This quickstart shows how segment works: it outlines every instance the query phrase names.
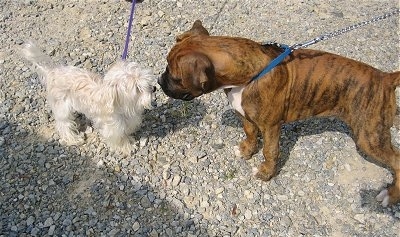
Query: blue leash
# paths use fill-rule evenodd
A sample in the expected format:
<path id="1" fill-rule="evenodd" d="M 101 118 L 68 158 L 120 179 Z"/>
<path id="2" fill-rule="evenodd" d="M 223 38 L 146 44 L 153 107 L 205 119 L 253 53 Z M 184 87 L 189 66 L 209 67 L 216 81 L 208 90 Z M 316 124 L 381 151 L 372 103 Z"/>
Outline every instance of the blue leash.
<path id="1" fill-rule="evenodd" d="M 134 16 L 134 12 L 136 3 L 136 0 L 132 0 L 132 3 L 130 15 L 128 26 L 127 34 L 126 36 L 125 47 L 122 56 L 122 60 L 126 60 L 128 52 L 128 48 L 130 37 L 131 29 Z"/>
<path id="2" fill-rule="evenodd" d="M 286 45 L 280 45 L 280 47 L 284 49 L 284 52 L 282 53 L 270 62 L 267 67 L 264 68 L 259 74 L 254 77 L 253 77 L 251 81 L 254 81 L 259 79 L 269 72 L 286 58 L 293 50 L 292 48 Z"/>
<path id="3" fill-rule="evenodd" d="M 270 64 L 265 68 L 257 75 L 253 77 L 251 81 L 257 80 L 273 69 L 275 67 L 281 62 L 294 50 L 301 48 L 305 48 L 309 46 L 319 42 L 348 32 L 369 24 L 382 20 L 386 19 L 389 17 L 400 14 L 400 9 L 397 8 L 392 11 L 380 16 L 375 17 L 369 20 L 365 21 L 349 26 L 345 28 L 321 35 L 311 40 L 304 43 L 298 44 L 291 46 L 275 44 L 284 49 L 285 49 L 283 53 L 273 60 L 272 60 Z"/>

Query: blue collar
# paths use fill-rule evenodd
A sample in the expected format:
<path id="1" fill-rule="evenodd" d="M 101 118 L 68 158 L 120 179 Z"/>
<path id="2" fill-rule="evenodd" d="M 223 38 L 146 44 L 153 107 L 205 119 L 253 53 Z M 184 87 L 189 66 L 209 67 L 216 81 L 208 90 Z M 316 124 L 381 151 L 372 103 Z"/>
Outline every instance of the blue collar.
<path id="1" fill-rule="evenodd" d="M 281 48 L 284 49 L 284 52 L 270 62 L 259 74 L 254 77 L 253 77 L 251 81 L 254 81 L 259 79 L 264 76 L 264 75 L 270 71 L 280 63 L 292 52 L 292 48 L 286 45 L 280 45 Z"/>

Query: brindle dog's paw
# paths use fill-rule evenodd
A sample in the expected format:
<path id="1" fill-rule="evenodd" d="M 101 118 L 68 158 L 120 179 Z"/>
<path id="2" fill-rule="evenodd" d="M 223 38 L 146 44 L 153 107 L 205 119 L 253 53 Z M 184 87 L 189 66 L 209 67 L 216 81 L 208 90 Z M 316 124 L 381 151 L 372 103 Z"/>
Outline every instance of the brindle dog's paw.
<path id="1" fill-rule="evenodd" d="M 400 202 L 400 193 L 396 187 L 396 186 L 393 185 L 387 189 L 382 190 L 376 197 L 377 201 L 380 201 L 382 206 L 385 207 Z"/>
<path id="2" fill-rule="evenodd" d="M 249 142 L 246 140 L 245 140 L 241 142 L 239 146 L 240 156 L 245 160 L 251 159 L 252 157 L 256 152 L 256 144 L 253 144 Z"/>
<path id="3" fill-rule="evenodd" d="M 388 194 L 388 190 L 386 189 L 382 190 L 376 197 L 376 200 L 380 202 L 383 207 L 387 207 L 389 203 L 389 199 L 390 199 Z"/>
<path id="4" fill-rule="evenodd" d="M 252 155 L 249 155 L 245 153 L 243 153 L 242 149 L 238 146 L 234 146 L 234 152 L 235 156 L 239 157 L 245 160 L 246 160 L 250 159 Z"/>
<path id="5" fill-rule="evenodd" d="M 275 165 L 269 164 L 267 164 L 269 163 L 265 161 L 261 163 L 258 168 L 253 167 L 253 174 L 256 178 L 261 180 L 263 181 L 267 181 L 269 180 L 276 175 L 276 169 Z"/>
<path id="6" fill-rule="evenodd" d="M 238 146 L 235 146 L 233 147 L 235 156 L 240 157 L 242 157 L 240 150 Z"/>

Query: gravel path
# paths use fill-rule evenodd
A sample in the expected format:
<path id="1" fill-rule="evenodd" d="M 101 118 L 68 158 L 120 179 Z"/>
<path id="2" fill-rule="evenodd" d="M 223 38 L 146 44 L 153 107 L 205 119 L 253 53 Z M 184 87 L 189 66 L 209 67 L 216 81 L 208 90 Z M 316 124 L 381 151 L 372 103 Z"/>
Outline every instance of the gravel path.
<path id="1" fill-rule="evenodd" d="M 0 236 L 275 236 L 400 236 L 400 205 L 383 208 L 373 198 L 392 178 L 390 172 L 365 160 L 357 151 L 346 126 L 335 119 L 311 120 L 285 125 L 281 139 L 282 161 L 280 174 L 269 182 L 260 182 L 252 177 L 251 170 L 263 159 L 260 153 L 248 162 L 235 157 L 233 148 L 244 136 L 240 123 L 230 108 L 224 94 L 218 91 L 189 102 L 170 100 L 159 89 L 156 93 L 153 110 L 146 111 L 144 125 L 135 135 L 139 149 L 130 157 L 122 157 L 109 151 L 92 127 L 86 128 L 87 141 L 82 147 L 68 147 L 60 145 L 54 129 L 54 121 L 46 102 L 43 87 L 38 84 L 37 76 L 16 53 L 16 47 L 29 39 L 34 40 L 58 62 L 74 65 L 102 73 L 122 53 L 130 6 L 127 1 L 107 0 L 2 0 L 0 10 Z M 352 0 L 322 1 L 232 0 L 219 1 L 161 0 L 146 0 L 137 5 L 129 57 L 154 71 L 154 81 L 166 66 L 166 56 L 177 34 L 189 28 L 195 19 L 201 19 L 211 34 L 241 36 L 260 41 L 274 41 L 290 44 L 306 41 L 317 36 L 370 18 L 400 7 L 398 1 Z M 399 17 L 397 16 L 312 46 L 359 60 L 386 71 L 399 70 Z M 400 146 L 400 131 L 393 129 L 394 143 Z"/>

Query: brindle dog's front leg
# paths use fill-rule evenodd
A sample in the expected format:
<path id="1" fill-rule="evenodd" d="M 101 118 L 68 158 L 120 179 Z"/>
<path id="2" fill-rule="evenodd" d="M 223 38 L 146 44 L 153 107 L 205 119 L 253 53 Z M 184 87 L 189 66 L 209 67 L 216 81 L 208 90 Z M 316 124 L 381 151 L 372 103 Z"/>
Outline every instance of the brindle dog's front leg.
<path id="1" fill-rule="evenodd" d="M 252 122 L 245 118 L 245 117 L 241 116 L 244 130 L 246 136 L 245 140 L 242 141 L 239 146 L 239 149 L 241 157 L 246 160 L 250 159 L 257 151 L 257 138 L 259 130 L 257 126 Z"/>
<path id="2" fill-rule="evenodd" d="M 263 137 L 263 154 L 265 159 L 266 160 L 259 165 L 258 169 L 254 170 L 255 172 L 255 176 L 259 179 L 266 181 L 270 180 L 276 174 L 277 170 L 277 161 L 279 157 L 279 141 L 281 126 L 278 124 L 271 127 L 261 128 L 261 130 Z"/>

